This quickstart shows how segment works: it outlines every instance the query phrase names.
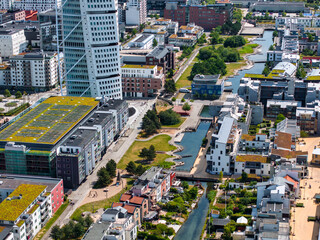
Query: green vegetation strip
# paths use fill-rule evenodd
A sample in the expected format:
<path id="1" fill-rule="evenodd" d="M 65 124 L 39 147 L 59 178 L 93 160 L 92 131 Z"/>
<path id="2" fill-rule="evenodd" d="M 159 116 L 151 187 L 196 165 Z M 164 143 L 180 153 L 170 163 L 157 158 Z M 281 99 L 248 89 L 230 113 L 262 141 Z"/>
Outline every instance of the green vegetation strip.
<path id="1" fill-rule="evenodd" d="M 171 151 L 176 149 L 176 147 L 168 143 L 171 139 L 172 138 L 168 135 L 162 134 L 164 135 L 158 135 L 147 141 L 135 141 L 130 147 L 117 165 L 119 169 L 125 169 L 127 165 L 130 161 L 142 160 L 142 159 L 138 157 L 140 150 L 144 148 L 144 147 L 148 148 L 152 145 L 154 145 L 157 152 L 158 151 L 165 151 L 163 152 Z M 165 154 L 157 154 L 156 158 L 153 164 L 154 165 L 161 163 L 163 163 L 166 159 L 170 157 L 169 155 Z"/>
<path id="2" fill-rule="evenodd" d="M 56 221 L 65 210 L 69 204 L 69 201 L 65 201 L 67 202 L 63 203 L 53 216 L 54 217 L 50 218 L 46 224 L 39 232 L 35 237 L 34 240 L 39 240 L 43 238 L 43 237 L 46 233 Z"/>
<path id="3" fill-rule="evenodd" d="M 160 127 L 165 128 L 178 128 L 185 122 L 186 118 L 181 118 L 179 123 L 174 125 L 163 125 Z"/>

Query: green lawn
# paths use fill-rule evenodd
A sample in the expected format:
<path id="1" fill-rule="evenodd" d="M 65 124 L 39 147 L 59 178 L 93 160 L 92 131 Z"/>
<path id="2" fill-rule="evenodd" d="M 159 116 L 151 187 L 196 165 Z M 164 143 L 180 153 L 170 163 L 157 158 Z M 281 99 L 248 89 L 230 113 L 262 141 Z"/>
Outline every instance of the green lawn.
<path id="1" fill-rule="evenodd" d="M 228 77 L 234 74 L 235 70 L 237 70 L 247 65 L 246 62 L 242 60 L 242 61 L 226 64 L 227 68 L 227 75 L 226 73 L 225 77 Z"/>
<path id="2" fill-rule="evenodd" d="M 71 219 L 76 220 L 80 218 L 82 213 L 85 212 L 90 212 L 94 213 L 96 211 L 101 208 L 109 208 L 113 202 L 118 202 L 120 199 L 121 195 L 131 188 L 133 184 L 133 180 L 127 182 L 127 186 L 117 194 L 110 198 L 85 204 L 81 206 L 75 210 L 71 217 Z"/>
<path id="3" fill-rule="evenodd" d="M 178 89 L 182 88 L 186 86 L 190 86 L 192 81 L 188 80 L 189 75 L 190 76 L 194 62 L 192 62 L 185 70 L 176 83 L 176 88 Z"/>
<path id="4" fill-rule="evenodd" d="M 34 239 L 36 240 L 40 240 L 51 227 L 64 211 L 67 207 L 69 205 L 69 201 L 65 201 L 67 202 L 63 203 L 53 216 L 53 217 L 49 219 L 45 226 L 41 229 L 35 237 Z"/>
<path id="5" fill-rule="evenodd" d="M 258 47 L 260 45 L 256 44 L 246 44 L 246 45 L 242 47 L 238 50 L 240 55 L 249 54 L 253 53 L 254 52 L 254 48 Z"/>
<path id="6" fill-rule="evenodd" d="M 176 149 L 176 147 L 167 143 L 170 141 L 171 137 L 168 135 L 159 135 L 147 141 L 135 141 L 130 147 L 117 165 L 118 169 L 125 169 L 127 165 L 130 161 L 133 161 L 142 160 L 142 159 L 138 157 L 140 150 L 145 147 L 148 148 L 152 145 L 154 145 L 157 152 L 158 151 L 171 151 Z M 150 165 L 156 165 L 158 161 L 159 162 L 163 161 L 164 160 L 170 156 L 166 154 L 157 154 L 157 156 L 153 163 Z"/>
<path id="7" fill-rule="evenodd" d="M 187 118 L 182 117 L 179 123 L 174 125 L 162 125 L 163 128 L 177 128 L 181 126 L 184 122 L 186 119 Z"/>

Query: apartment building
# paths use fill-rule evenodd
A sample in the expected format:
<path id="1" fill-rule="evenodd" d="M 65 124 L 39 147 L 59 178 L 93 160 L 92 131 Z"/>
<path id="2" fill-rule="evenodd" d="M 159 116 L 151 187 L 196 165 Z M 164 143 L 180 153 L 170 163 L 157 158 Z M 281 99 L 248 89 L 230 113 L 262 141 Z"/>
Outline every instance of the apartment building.
<path id="1" fill-rule="evenodd" d="M 301 103 L 296 101 L 284 100 L 275 100 L 269 99 L 271 100 L 267 100 L 266 112 L 266 116 L 269 118 L 271 118 L 275 119 L 279 114 L 283 114 L 286 117 L 290 119 L 294 119 L 296 118 L 296 114 L 297 108 L 301 106 Z"/>
<path id="2" fill-rule="evenodd" d="M 152 50 L 151 52 L 146 55 L 146 65 L 157 65 L 159 68 L 159 66 L 163 68 L 164 74 L 166 74 L 169 69 L 175 69 L 175 52 L 172 47 L 166 46 L 161 45 Z"/>
<path id="3" fill-rule="evenodd" d="M 216 4 L 202 5 L 181 5 L 177 2 L 167 2 L 166 6 L 164 10 L 164 18 L 170 19 L 173 21 L 179 22 L 179 25 L 186 25 L 189 23 L 193 23 L 197 25 L 202 27 L 205 31 L 210 31 L 214 28 L 222 25 L 227 21 L 232 19 L 233 11 L 233 4 L 229 3 Z"/>
<path id="4" fill-rule="evenodd" d="M 127 2 L 126 13 L 126 25 L 136 25 L 140 26 L 140 24 L 142 24 L 146 23 L 147 11 L 147 1 L 145 0 L 130 0 Z"/>
<path id="5" fill-rule="evenodd" d="M 239 153 L 254 154 L 268 155 L 270 150 L 271 144 L 270 140 L 266 134 L 262 133 L 257 133 L 256 135 L 242 134 L 239 146 Z"/>
<path id="6" fill-rule="evenodd" d="M 117 207 L 109 208 L 102 214 L 101 219 L 92 226 L 88 230 L 83 237 L 82 240 L 102 240 L 106 239 L 123 240 L 123 239 L 128 240 L 135 240 L 137 237 L 137 226 L 133 220 L 133 216 L 128 213 L 127 209 L 122 207 L 118 206 Z"/>
<path id="7" fill-rule="evenodd" d="M 311 108 L 299 107 L 296 112 L 297 125 L 301 128 L 299 129 L 306 132 L 309 134 L 315 134 L 317 133 L 319 129 L 318 124 L 319 111 L 315 111 L 317 110 L 315 108 Z"/>
<path id="8" fill-rule="evenodd" d="M 44 91 L 49 90 L 57 85 L 58 81 L 58 57 L 56 53 L 42 53 L 23 53 L 10 57 L 10 73 L 11 77 L 2 87 L 6 88 L 11 87 L 15 87 L 19 89 L 25 89 L 29 90 L 34 89 L 38 91 Z"/>
<path id="9" fill-rule="evenodd" d="M 12 56 L 17 55 L 25 51 L 27 46 L 27 41 L 25 35 L 24 30 L 14 29 L 7 29 L 7 28 L 4 30 L 0 30 L 0 54 L 2 58 L 7 59 Z"/>
<path id="10" fill-rule="evenodd" d="M 41 11 L 45 11 L 51 9 L 55 9 L 57 5 L 58 7 L 60 6 L 62 1 L 60 0 L 45 0 L 47 1 L 39 0 L 9 0 L 9 8 L 23 10 L 35 10 L 41 12 Z"/>
<path id="11" fill-rule="evenodd" d="M 276 18 L 275 23 L 276 28 L 290 26 L 288 25 L 294 24 L 298 24 L 303 26 L 304 27 L 320 27 L 320 18 L 316 17 L 284 17 L 280 16 Z"/>
<path id="12" fill-rule="evenodd" d="M 1 177 L 0 194 L 0 203 L 6 199 L 12 192 L 22 184 L 41 185 L 47 186 L 46 195 L 51 194 L 51 201 L 50 203 L 51 207 L 49 210 L 49 214 L 54 214 L 59 208 L 63 204 L 64 198 L 64 189 L 63 180 L 61 179 L 45 177 L 36 176 L 18 175 L 10 175 L 6 175 Z"/>
<path id="13" fill-rule="evenodd" d="M 51 194 L 47 192 L 47 185 L 21 184 L 4 200 L 0 204 L 0 227 L 8 230 L 13 233 L 14 239 L 19 240 L 23 240 L 32 239 L 40 230 L 50 218 L 52 215 Z"/>
<path id="14" fill-rule="evenodd" d="M 242 155 L 238 154 L 236 157 L 235 164 L 235 169 L 234 173 L 237 174 L 242 174 L 240 173 L 245 172 L 248 174 L 254 174 L 260 176 L 270 176 L 270 172 L 271 164 L 270 160 L 267 156 L 255 155 Z"/>
<path id="15" fill-rule="evenodd" d="M 163 68 L 155 65 L 132 65 L 126 64 L 121 67 L 122 85 L 122 91 L 124 97 L 151 97 L 156 93 L 164 86 L 165 76 L 163 72 Z"/>
<path id="16" fill-rule="evenodd" d="M 292 151 L 290 150 L 295 150 L 295 142 L 292 141 L 292 135 L 288 133 L 280 132 L 276 131 L 275 134 L 274 138 L 274 142 L 273 147 L 274 149 L 287 150 Z"/>
<path id="17" fill-rule="evenodd" d="M 211 143 L 206 155 L 207 165 L 207 172 L 214 174 L 218 174 L 222 171 L 225 175 L 234 172 L 234 159 L 236 155 L 239 141 L 240 140 L 241 130 L 237 126 L 237 122 L 234 118 L 225 116 L 222 120 L 218 122 L 218 129 L 212 133 L 212 138 Z"/>
<path id="18" fill-rule="evenodd" d="M 135 182 L 131 190 L 134 195 L 139 196 L 147 197 L 149 199 L 151 206 L 155 204 L 160 201 L 165 194 L 169 192 L 171 186 L 175 176 L 175 172 L 167 171 L 159 167 L 152 167 L 143 173 Z"/>

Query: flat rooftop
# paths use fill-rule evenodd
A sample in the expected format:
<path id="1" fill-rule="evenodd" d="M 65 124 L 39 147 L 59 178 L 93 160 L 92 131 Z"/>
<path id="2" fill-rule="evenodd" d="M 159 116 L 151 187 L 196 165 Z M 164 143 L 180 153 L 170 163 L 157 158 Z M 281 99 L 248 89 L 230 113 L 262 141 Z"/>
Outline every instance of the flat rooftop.
<path id="1" fill-rule="evenodd" d="M 152 36 L 151 34 L 143 34 L 134 40 L 132 41 L 135 42 L 143 42 Z"/>
<path id="2" fill-rule="evenodd" d="M 0 142 L 13 142 L 26 143 L 49 144 L 55 144 L 69 131 L 85 117 L 90 112 L 100 103 L 94 99 L 96 98 L 76 97 L 65 97 L 59 96 L 57 97 L 50 97 L 26 114 L 0 132 Z"/>
<path id="3" fill-rule="evenodd" d="M 47 187 L 48 186 L 40 185 L 22 184 L 17 188 L 1 203 L 0 204 L 0 220 L 7 221 L 15 221 L 32 203 Z"/>

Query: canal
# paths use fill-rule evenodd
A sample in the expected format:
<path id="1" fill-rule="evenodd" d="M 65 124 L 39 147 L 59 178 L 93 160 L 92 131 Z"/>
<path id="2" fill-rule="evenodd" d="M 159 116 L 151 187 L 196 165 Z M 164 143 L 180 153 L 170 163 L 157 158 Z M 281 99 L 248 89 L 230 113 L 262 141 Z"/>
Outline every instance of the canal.
<path id="1" fill-rule="evenodd" d="M 206 197 L 205 193 L 201 198 L 196 209 L 194 209 L 187 220 L 178 232 L 174 239 L 175 240 L 196 240 L 200 239 L 201 235 L 202 229 L 204 225 L 209 207 L 209 203 Z M 183 151 L 179 153 L 181 155 L 192 154 L 192 157 L 188 158 L 182 159 L 186 164 L 180 168 L 183 170 L 189 170 L 193 164 L 200 148 L 202 142 L 202 138 L 206 135 L 210 125 L 209 123 L 201 123 L 198 128 L 197 132 L 191 133 L 186 133 L 180 144 L 184 147 Z M 262 38 L 258 38 L 253 42 L 259 44 L 261 52 L 260 53 L 249 56 L 249 60 L 256 61 L 262 61 L 266 60 L 267 52 L 269 48 L 273 43 L 272 37 L 273 31 L 265 31 Z M 256 63 L 252 68 L 245 70 L 239 71 L 237 75 L 226 80 L 232 83 L 233 92 L 236 94 L 240 83 L 240 79 L 243 78 L 246 73 L 262 73 L 264 67 L 264 63 Z M 208 108 L 204 108 L 201 114 L 206 117 L 210 116 L 210 112 Z M 206 186 L 206 183 L 201 183 L 205 186 Z"/>
<path id="2" fill-rule="evenodd" d="M 189 157 L 184 157 L 178 160 L 181 162 L 184 162 L 184 165 L 177 167 L 178 170 L 183 171 L 190 171 L 191 167 L 192 167 L 199 152 L 202 143 L 202 139 L 206 136 L 207 133 L 211 123 L 209 122 L 200 122 L 200 123 L 196 131 L 197 132 L 185 132 L 181 142 L 176 144 L 183 146 L 183 150 L 182 151 L 177 153 L 178 155 L 183 156 L 187 156 Z"/>

